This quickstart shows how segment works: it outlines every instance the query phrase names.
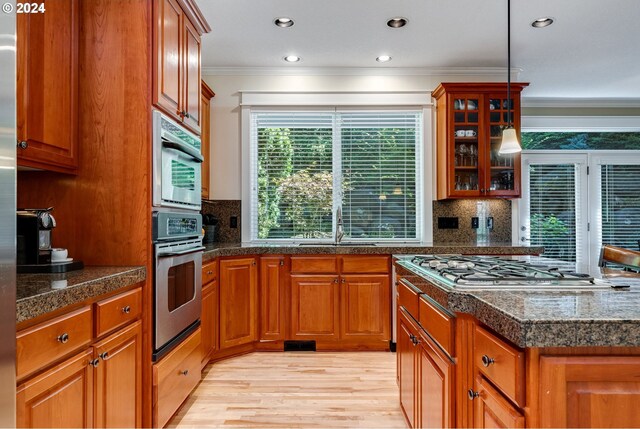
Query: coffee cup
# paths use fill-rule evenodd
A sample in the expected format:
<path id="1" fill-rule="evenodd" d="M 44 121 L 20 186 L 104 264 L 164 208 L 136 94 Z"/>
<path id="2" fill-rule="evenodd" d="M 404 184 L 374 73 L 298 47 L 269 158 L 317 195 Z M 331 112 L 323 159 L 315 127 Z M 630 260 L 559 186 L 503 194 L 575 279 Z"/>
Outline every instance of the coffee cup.
<path id="1" fill-rule="evenodd" d="M 476 134 L 477 134 L 475 130 L 466 130 L 465 132 L 465 136 L 470 137 L 476 136 Z"/>
<path id="2" fill-rule="evenodd" d="M 52 248 L 51 253 L 51 260 L 52 262 L 61 261 L 67 259 L 68 255 L 68 250 L 63 248 Z"/>
<path id="3" fill-rule="evenodd" d="M 466 135 L 466 130 L 457 130 L 455 134 L 456 134 L 457 137 L 465 137 Z"/>

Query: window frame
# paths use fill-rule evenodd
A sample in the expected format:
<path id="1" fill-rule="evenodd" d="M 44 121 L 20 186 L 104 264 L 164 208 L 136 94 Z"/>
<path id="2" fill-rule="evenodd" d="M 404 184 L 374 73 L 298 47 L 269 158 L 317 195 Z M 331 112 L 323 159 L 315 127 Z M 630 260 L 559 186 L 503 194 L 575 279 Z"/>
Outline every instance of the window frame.
<path id="1" fill-rule="evenodd" d="M 242 190 L 241 211 L 241 242 L 268 244 L 296 244 L 307 241 L 318 243 L 322 240 L 312 239 L 305 240 L 293 239 L 258 239 L 252 217 L 253 180 L 251 176 L 252 162 L 257 159 L 257 149 L 251 142 L 251 112 L 304 111 L 332 112 L 337 111 L 388 111 L 399 110 L 422 111 L 422 141 L 419 147 L 421 159 L 417 165 L 418 186 L 423 190 L 416 195 L 417 238 L 413 239 L 356 239 L 342 240 L 346 244 L 350 242 L 403 243 L 431 242 L 433 237 L 432 224 L 432 203 L 435 187 L 435 171 L 432 167 L 434 158 L 434 131 L 433 126 L 435 113 L 429 92 L 423 91 L 408 91 L 396 93 L 381 92 L 363 93 L 340 92 L 336 93 L 290 93 L 241 91 L 242 98 L 241 123 L 241 136 L 242 140 L 241 151 Z M 333 240 L 325 240 L 328 245 Z M 283 98 L 288 104 L 282 103 Z"/>

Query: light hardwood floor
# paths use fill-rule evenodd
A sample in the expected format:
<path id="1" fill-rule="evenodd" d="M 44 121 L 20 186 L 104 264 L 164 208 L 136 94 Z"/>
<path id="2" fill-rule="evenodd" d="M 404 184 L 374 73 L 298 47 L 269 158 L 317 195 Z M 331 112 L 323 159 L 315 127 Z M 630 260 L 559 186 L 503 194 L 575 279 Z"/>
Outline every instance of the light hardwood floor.
<path id="1" fill-rule="evenodd" d="M 344 428 L 349 427 L 390 428 L 406 428 L 399 404 L 398 387 L 396 383 L 396 355 L 388 352 L 342 352 L 338 353 L 312 352 L 287 352 L 283 353 L 255 353 L 208 365 L 203 372 L 203 380 L 183 406 L 169 423 L 167 427 L 294 428 Z"/>

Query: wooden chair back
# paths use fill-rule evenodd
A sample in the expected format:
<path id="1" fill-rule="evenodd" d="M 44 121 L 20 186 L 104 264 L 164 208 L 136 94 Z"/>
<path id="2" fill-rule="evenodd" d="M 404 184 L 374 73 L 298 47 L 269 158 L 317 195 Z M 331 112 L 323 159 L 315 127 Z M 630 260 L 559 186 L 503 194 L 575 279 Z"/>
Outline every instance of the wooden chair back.
<path id="1" fill-rule="evenodd" d="M 600 256 L 599 266 L 604 267 L 608 263 L 619 264 L 636 270 L 640 270 L 640 252 L 622 248 L 609 245 L 603 245 Z"/>

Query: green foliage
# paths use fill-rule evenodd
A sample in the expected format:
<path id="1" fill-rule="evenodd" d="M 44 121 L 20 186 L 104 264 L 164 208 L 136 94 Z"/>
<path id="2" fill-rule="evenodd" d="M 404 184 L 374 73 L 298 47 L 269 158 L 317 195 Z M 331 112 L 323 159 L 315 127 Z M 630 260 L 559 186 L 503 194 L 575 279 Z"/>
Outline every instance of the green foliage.
<path id="1" fill-rule="evenodd" d="M 329 227 L 323 227 L 323 218 L 331 217 L 333 204 L 332 194 L 333 182 L 333 174 L 325 172 L 310 173 L 306 170 L 301 170 L 288 177 L 282 179 L 278 188 L 278 193 L 283 206 L 286 219 L 292 222 L 294 232 L 298 238 L 319 238 L 331 236 L 331 223 L 327 222 Z"/>
<path id="2" fill-rule="evenodd" d="M 557 149 L 568 150 L 640 150 L 640 132 L 522 132 L 522 143 L 523 149 L 532 150 L 553 150 Z"/>

